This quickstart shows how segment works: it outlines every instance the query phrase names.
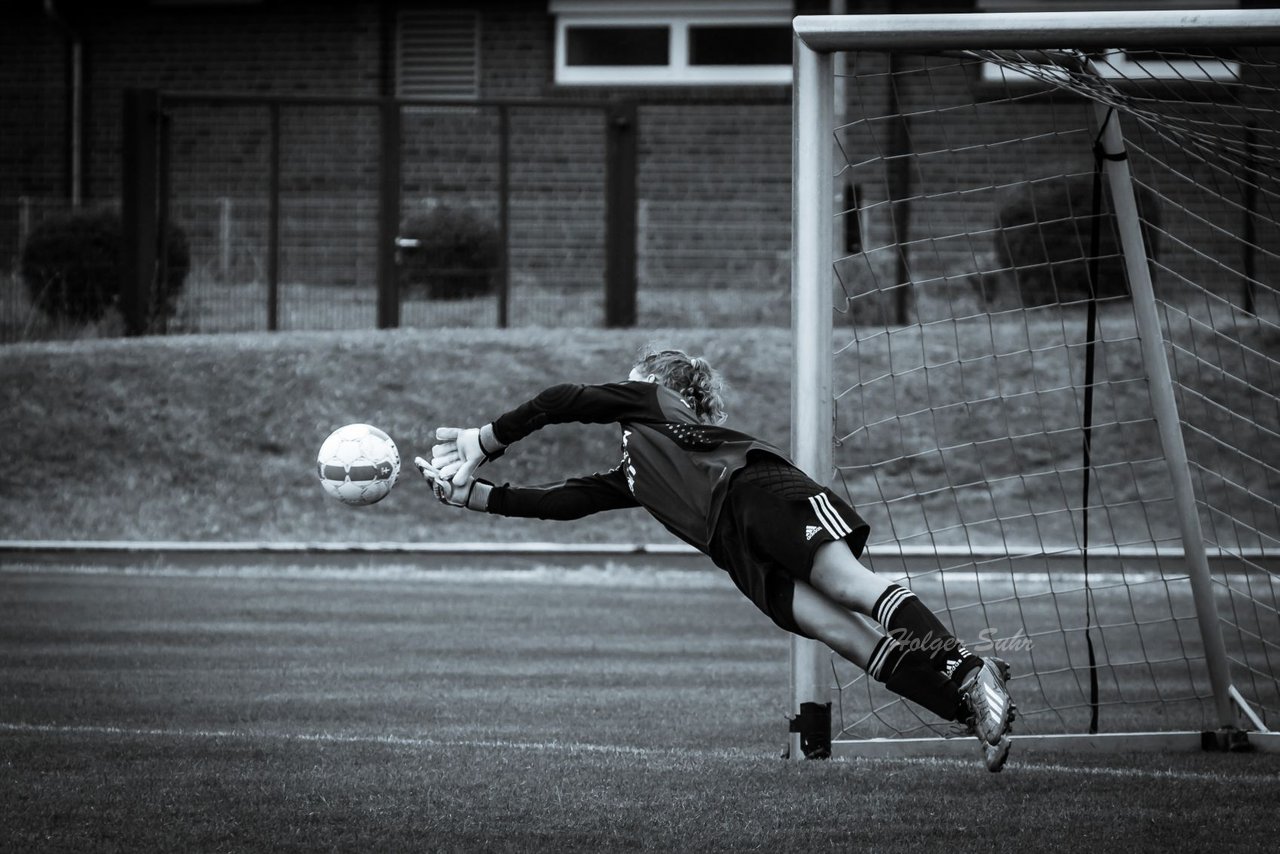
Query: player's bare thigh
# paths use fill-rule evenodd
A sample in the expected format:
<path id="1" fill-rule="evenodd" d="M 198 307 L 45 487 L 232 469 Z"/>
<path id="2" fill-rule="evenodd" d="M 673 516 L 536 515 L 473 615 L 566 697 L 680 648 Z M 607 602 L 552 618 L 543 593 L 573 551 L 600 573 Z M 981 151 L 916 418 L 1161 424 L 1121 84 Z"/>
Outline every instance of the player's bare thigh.
<path id="1" fill-rule="evenodd" d="M 806 634 L 821 641 L 844 658 L 865 669 L 879 641 L 884 637 L 884 633 L 867 618 L 852 612 L 804 582 L 796 580 L 793 586 L 792 613 L 796 623 Z"/>
<path id="2" fill-rule="evenodd" d="M 816 550 L 809 579 L 809 583 L 818 591 L 835 602 L 864 614 L 870 614 L 879 598 L 889 586 L 889 582 L 874 573 L 860 563 L 843 540 L 835 540 L 823 544 Z"/>

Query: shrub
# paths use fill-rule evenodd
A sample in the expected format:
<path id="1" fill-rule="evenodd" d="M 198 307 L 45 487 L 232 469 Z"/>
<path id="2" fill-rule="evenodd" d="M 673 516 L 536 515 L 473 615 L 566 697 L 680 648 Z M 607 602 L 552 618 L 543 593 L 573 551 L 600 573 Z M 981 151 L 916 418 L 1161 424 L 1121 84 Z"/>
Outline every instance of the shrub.
<path id="1" fill-rule="evenodd" d="M 123 239 L 120 215 L 110 211 L 75 212 L 49 219 L 36 228 L 27 239 L 20 261 L 20 271 L 32 301 L 46 316 L 81 324 L 99 321 L 109 308 L 119 302 L 122 273 Z M 190 266 L 190 252 L 186 235 L 180 227 L 170 222 L 167 229 L 165 276 L 156 295 L 153 312 L 171 318 Z"/>
<path id="2" fill-rule="evenodd" d="M 1042 305 L 1087 299 L 1091 292 L 1089 272 L 1093 201 L 1093 178 L 1087 174 L 1059 181 L 1022 184 L 1014 196 L 998 211 L 994 250 L 1001 265 L 1015 270 L 1007 280 L 1017 291 L 1023 305 Z M 1127 296 L 1129 292 L 1113 220 L 1108 207 L 1104 205 L 1100 230 L 1097 297 Z M 1155 249 L 1155 224 L 1150 219 L 1158 208 L 1150 191 L 1139 187 L 1138 202 L 1144 217 L 1144 237 L 1151 252 Z M 988 291 L 987 297 L 992 300 L 996 295 Z"/>
<path id="3" fill-rule="evenodd" d="M 497 228 L 471 208 L 438 205 L 408 218 L 401 228 L 401 236 L 419 241 L 419 247 L 402 249 L 400 280 L 405 296 L 420 293 L 431 299 L 459 299 L 485 295 L 491 292 L 493 273 L 497 268 L 502 248 Z"/>

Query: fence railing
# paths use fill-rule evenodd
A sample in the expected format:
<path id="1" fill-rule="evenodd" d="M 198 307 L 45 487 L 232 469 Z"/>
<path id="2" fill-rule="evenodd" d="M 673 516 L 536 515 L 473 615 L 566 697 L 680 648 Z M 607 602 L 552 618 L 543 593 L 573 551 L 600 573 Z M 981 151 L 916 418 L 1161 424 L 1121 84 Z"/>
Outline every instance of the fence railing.
<path id="1" fill-rule="evenodd" d="M 18 270 L 21 249 L 36 228 L 71 209 L 64 199 L 0 197 L 0 341 L 121 334 L 122 330 L 172 333 L 419 326 L 669 326 L 786 325 L 789 262 L 785 191 L 765 191 L 734 171 L 694 168 L 688 133 L 715 139 L 726 125 L 783 108 L 772 101 L 701 105 L 565 99 L 472 102 L 134 91 L 127 98 L 121 195 L 86 201 L 85 208 L 124 212 L 129 285 L 103 320 L 73 325 L 38 311 Z M 424 251 L 403 233 L 421 213 L 440 206 L 472 211 L 498 230 L 500 247 L 481 267 L 485 288 L 444 297 L 414 279 Z M 157 311 L 156 291 L 170 231 L 166 223 L 180 230 L 190 265 L 172 309 Z M 642 163 L 636 150 L 642 122 L 651 128 Z M 784 139 L 755 145 L 785 153 Z M 768 158 L 753 164 L 753 174 L 770 170 Z"/>
<path id="2" fill-rule="evenodd" d="M 595 199 L 582 205 L 578 223 L 569 220 L 569 243 L 597 243 L 593 250 L 602 260 L 604 325 L 627 326 L 635 322 L 635 106 L 611 101 L 492 100 L 466 103 L 418 99 L 236 96 L 132 91 L 126 100 L 127 129 L 124 186 L 126 247 L 140 256 L 125 263 L 139 272 L 133 286 L 142 297 L 122 299 L 130 330 L 150 328 L 145 292 L 151 285 L 147 235 L 161 234 L 178 205 L 217 185 L 249 190 L 228 153 L 249 148 L 254 155 L 237 163 L 260 175 L 265 209 L 260 238 L 268 330 L 287 328 L 290 291 L 343 286 L 353 307 L 372 304 L 378 328 L 398 327 L 405 319 L 399 262 L 409 242 L 398 240 L 408 194 L 418 195 L 409 206 L 448 194 L 467 197 L 467 205 L 490 209 L 498 236 L 497 251 L 486 270 L 493 284 L 478 298 L 493 305 L 498 325 L 509 323 L 517 244 L 513 230 L 513 171 L 559 163 L 558 179 L 522 190 L 535 209 L 565 196 L 563 184 L 586 180 L 581 195 Z M 155 211 L 128 207 L 131 185 L 139 198 L 148 198 L 155 181 Z M 219 132 L 225 139 L 201 158 L 202 137 Z M 222 207 L 216 221 L 221 232 L 233 227 Z M 562 152 L 575 146 L 585 156 L 567 161 Z M 515 124 L 522 118 L 535 126 L 527 132 Z M 220 259 L 227 251 L 220 232 L 217 247 Z"/>

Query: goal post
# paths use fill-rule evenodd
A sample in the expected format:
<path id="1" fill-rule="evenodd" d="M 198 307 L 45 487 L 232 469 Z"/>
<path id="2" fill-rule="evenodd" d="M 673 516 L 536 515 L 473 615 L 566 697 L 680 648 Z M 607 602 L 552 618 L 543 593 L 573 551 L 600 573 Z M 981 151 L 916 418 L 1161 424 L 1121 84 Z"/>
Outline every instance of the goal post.
<path id="1" fill-rule="evenodd" d="M 911 586 L 969 645 L 1004 650 L 1014 667 L 1018 747 L 1125 749 L 1241 744 L 1276 746 L 1267 725 L 1280 717 L 1280 58 L 1280 9 L 1141 12 L 799 16 L 794 21 L 793 172 L 793 453 L 810 476 L 841 490 L 874 526 L 866 562 Z M 791 757 L 826 755 L 833 728 L 835 753 L 949 751 L 944 727 L 886 692 L 816 642 L 794 639 L 791 654 Z"/>
<path id="2" fill-rule="evenodd" d="M 832 63 L 830 54 L 805 49 L 797 36 L 794 51 L 793 149 L 792 334 L 792 451 L 795 464 L 820 483 L 828 480 L 832 465 L 831 433 L 832 403 L 832 292 L 830 285 L 833 236 L 832 177 L 833 151 L 830 134 L 818 130 L 831 127 L 834 115 Z M 796 758 L 829 756 L 831 737 L 829 669 L 821 643 L 794 635 L 791 642 L 791 717 L 789 756 Z"/>

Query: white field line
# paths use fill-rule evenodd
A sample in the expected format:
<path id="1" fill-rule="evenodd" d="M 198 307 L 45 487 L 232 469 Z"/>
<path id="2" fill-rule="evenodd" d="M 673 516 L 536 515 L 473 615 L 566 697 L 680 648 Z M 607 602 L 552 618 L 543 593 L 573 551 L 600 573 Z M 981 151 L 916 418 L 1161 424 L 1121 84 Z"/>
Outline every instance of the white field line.
<path id="1" fill-rule="evenodd" d="M 658 758 L 757 762 L 764 758 L 761 754 L 744 749 L 655 748 L 559 741 L 519 741 L 495 739 L 442 739 L 423 736 L 373 735 L 333 733 L 278 733 L 232 730 L 166 729 L 84 725 L 58 725 L 0 722 L 0 731 L 22 735 L 95 736 L 150 739 L 205 740 L 271 740 L 300 743 L 381 745 L 414 749 L 453 748 Z M 1183 782 L 1280 786 L 1280 778 L 1270 775 L 1071 765 L 1018 760 L 1015 755 L 1006 768 L 1006 778 L 1027 772 L 1119 779 L 1167 780 Z M 968 759 L 939 757 L 857 758 L 831 760 L 831 764 L 895 766 L 914 765 L 942 768 L 979 769 L 980 761 L 975 745 L 974 758 Z"/>
<path id="2" fill-rule="evenodd" d="M 244 565 L 178 566 L 106 566 L 86 565 L 52 566 L 16 563 L 0 565 L 0 574 L 28 574 L 260 580 L 456 583 L 472 585 L 522 583 L 570 586 L 705 589 L 717 588 L 730 583 L 724 573 L 711 567 L 704 569 L 639 568 L 609 564 L 566 567 L 539 564 L 528 568 L 436 568 L 406 565 L 351 567 Z"/>
<path id="3" fill-rule="evenodd" d="M 1272 775 L 1242 774 L 1238 775 L 1228 773 L 1183 771 L 1172 769 L 1146 769 L 1115 767 L 1081 766 L 1018 760 L 1015 749 L 1004 771 L 1031 772 L 1128 779 L 1167 780 L 1187 782 L 1263 785 L 1280 786 L 1280 778 Z M 937 767 L 970 766 L 977 761 L 976 754 L 973 762 L 956 758 L 934 757 L 905 757 L 894 759 L 877 760 L 897 764 L 910 764 Z"/>
<path id="4" fill-rule="evenodd" d="M 608 557 L 613 556 L 681 557 L 699 558 L 699 553 L 690 546 L 676 542 L 642 543 L 482 542 L 374 542 L 248 541 L 0 540 L 0 553 L 135 554 L 144 557 L 162 553 L 189 554 L 209 556 L 220 554 L 272 554 L 431 557 L 478 557 L 483 555 Z M 1007 549 L 978 546 L 903 546 L 883 542 L 869 545 L 871 559 L 946 562 L 1005 560 L 1035 560 L 1066 561 L 1082 559 L 1084 553 L 1078 548 L 1063 547 L 1043 552 L 1032 545 L 1011 544 Z M 1123 559 L 1129 561 L 1184 561 L 1184 550 L 1169 546 L 1129 546 L 1097 545 L 1088 551 L 1096 559 Z M 1250 548 L 1230 549 L 1207 548 L 1208 559 L 1246 559 L 1252 561 L 1280 560 L 1280 548 Z"/>
<path id="5" fill-rule="evenodd" d="M 87 725 L 49 725 L 0 722 L 0 731 L 24 734 L 61 735 L 94 735 L 135 738 L 163 738 L 197 740 L 217 739 L 246 741 L 260 739 L 305 743 L 382 745 L 415 748 L 434 748 L 438 747 L 517 750 L 536 752 L 567 752 L 637 756 L 660 755 L 679 755 L 682 751 L 572 742 L 526 742 L 490 739 L 440 739 L 424 736 L 370 735 L 334 733 L 280 733 L 231 730 L 196 730 L 139 728 Z M 724 751 L 725 758 L 733 756 L 734 752 Z"/>
<path id="6" fill-rule="evenodd" d="M 728 580 L 722 572 L 710 565 L 701 569 L 677 569 L 633 566 L 605 561 L 597 565 L 558 566 L 551 564 L 520 568 L 471 568 L 400 565 L 353 567 L 246 565 L 173 566 L 125 566 L 24 564 L 20 562 L 0 564 L 0 574 L 88 575 L 169 578 L 203 578 L 257 580 L 278 580 L 377 581 L 482 584 L 528 583 L 573 586 L 704 589 L 721 588 Z M 918 585 L 943 581 L 947 584 L 1012 585 L 1025 589 L 1035 584 L 1062 592 L 1072 592 L 1068 585 L 1083 585 L 1086 576 L 1081 572 L 985 571 L 948 571 L 913 577 L 891 573 L 880 573 L 887 579 Z M 1088 580 L 1093 587 L 1187 581 L 1187 576 L 1143 571 L 1101 571 L 1089 573 Z M 1225 576 L 1217 575 L 1213 580 L 1239 584 L 1248 583 L 1250 576 L 1234 573 Z"/>

